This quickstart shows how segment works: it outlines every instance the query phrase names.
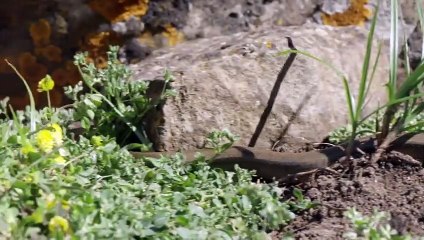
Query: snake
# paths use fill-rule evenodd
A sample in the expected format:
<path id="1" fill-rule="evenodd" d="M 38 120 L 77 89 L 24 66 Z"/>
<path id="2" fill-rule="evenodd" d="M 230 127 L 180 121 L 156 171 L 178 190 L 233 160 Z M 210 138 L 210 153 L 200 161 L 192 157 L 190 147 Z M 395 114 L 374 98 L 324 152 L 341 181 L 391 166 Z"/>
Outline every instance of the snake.
<path id="1" fill-rule="evenodd" d="M 294 174 L 300 173 L 322 168 L 326 168 L 331 166 L 346 156 L 344 146 L 335 146 L 324 149 L 298 153 L 284 152 L 278 152 L 266 149 L 240 146 L 233 146 L 228 149 L 218 154 L 212 149 L 197 149 L 182 151 L 156 152 L 131 152 L 134 157 L 139 158 L 159 158 L 163 156 L 171 157 L 179 152 L 185 156 L 184 160 L 188 163 L 195 161 L 199 153 L 206 157 L 206 159 L 210 159 L 210 166 L 220 168 L 226 170 L 234 170 L 236 165 L 242 168 L 256 171 L 256 175 L 265 179 L 282 179 Z M 386 151 L 395 151 L 409 155 L 415 159 L 422 162 L 424 161 L 424 134 L 405 134 L 394 141 Z M 376 141 L 373 137 L 366 140 L 357 140 L 357 147 L 364 152 L 371 153 L 377 149 Z"/>

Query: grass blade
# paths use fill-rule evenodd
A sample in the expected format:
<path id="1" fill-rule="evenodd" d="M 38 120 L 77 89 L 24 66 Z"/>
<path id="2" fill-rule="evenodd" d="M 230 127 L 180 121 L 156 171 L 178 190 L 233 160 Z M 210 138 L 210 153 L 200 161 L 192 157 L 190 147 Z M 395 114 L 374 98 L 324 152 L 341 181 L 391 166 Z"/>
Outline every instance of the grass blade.
<path id="1" fill-rule="evenodd" d="M 30 105 L 30 129 L 33 133 L 36 129 L 35 114 L 36 109 L 35 108 L 35 102 L 31 89 L 28 84 L 24 77 L 21 75 L 14 65 L 10 63 L 7 59 L 5 59 L 6 63 L 10 66 L 22 81 L 24 84 L 29 95 Z"/>
<path id="2" fill-rule="evenodd" d="M 399 45 L 398 32 L 398 1 L 396 0 L 391 0 L 391 24 L 390 35 L 391 33 L 390 40 L 390 67 L 389 84 L 394 87 L 393 89 L 394 91 L 390 93 L 389 99 L 393 99 L 395 96 L 396 92 L 395 92 L 395 88 L 397 82 L 397 78 L 398 58 Z"/>
<path id="3" fill-rule="evenodd" d="M 374 14 L 369 33 L 367 39 L 367 45 L 363 64 L 361 74 L 361 78 L 359 87 L 358 91 L 358 97 L 355 115 L 360 116 L 362 111 L 365 100 L 368 87 L 367 88 L 368 78 L 368 74 L 370 62 L 372 51 L 375 28 L 377 21 L 377 15 L 379 7 L 378 3 L 374 11 Z"/>
<path id="4" fill-rule="evenodd" d="M 424 49 L 424 15 L 422 5 L 422 1 L 418 0 L 416 2 L 418 15 L 419 17 L 419 21 L 421 29 L 422 37 L 423 41 L 422 42 L 422 49 Z M 421 60 L 424 59 L 424 51 L 422 51 L 421 54 Z"/>
<path id="5" fill-rule="evenodd" d="M 382 45 L 384 45 L 380 42 L 378 46 L 378 49 L 375 61 L 373 67 L 370 79 L 369 78 L 369 83 L 367 84 L 367 88 L 365 94 L 365 96 L 368 96 L 370 89 L 372 85 L 372 83 L 374 79 L 375 74 L 378 64 L 381 54 Z M 367 103 L 364 103 L 364 107 Z"/>
<path id="6" fill-rule="evenodd" d="M 344 87 L 347 100 L 349 112 L 349 116 L 351 123 L 355 122 L 357 121 L 356 116 L 354 111 L 355 107 L 354 99 L 353 98 L 351 94 L 351 90 L 350 89 L 349 84 L 347 81 L 347 79 L 343 78 L 343 85 Z"/>
<path id="7" fill-rule="evenodd" d="M 282 51 L 276 55 L 279 56 L 283 56 L 288 55 L 292 53 L 300 54 L 315 60 L 324 65 L 328 67 L 334 71 L 337 75 L 343 79 L 344 78 L 348 79 L 346 78 L 348 77 L 330 63 L 322 59 L 317 57 L 310 53 L 306 51 L 299 50 L 295 50 L 287 49 L 289 50 Z"/>
<path id="8" fill-rule="evenodd" d="M 405 97 L 421 83 L 424 79 L 424 64 L 421 64 L 408 76 L 404 83 L 400 86 L 398 91 L 396 95 L 396 98 L 400 98 Z"/>

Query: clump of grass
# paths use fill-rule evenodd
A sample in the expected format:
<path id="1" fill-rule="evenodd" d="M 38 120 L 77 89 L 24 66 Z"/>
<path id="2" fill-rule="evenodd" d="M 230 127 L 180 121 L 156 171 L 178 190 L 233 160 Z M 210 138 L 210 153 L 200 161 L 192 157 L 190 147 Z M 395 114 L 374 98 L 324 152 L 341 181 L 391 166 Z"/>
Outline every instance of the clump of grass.
<path id="1" fill-rule="evenodd" d="M 390 57 L 390 62 L 389 79 L 386 85 L 388 101 L 364 117 L 363 111 L 366 101 L 374 76 L 381 53 L 381 43 L 379 45 L 374 63 L 371 68 L 370 62 L 373 49 L 372 43 L 374 38 L 374 33 L 377 21 L 378 4 L 376 7 L 368 36 L 365 56 L 362 65 L 361 77 L 356 99 L 346 78 L 340 71 L 336 69 L 330 64 L 306 52 L 289 50 L 282 52 L 283 56 L 291 52 L 296 52 L 312 58 L 335 70 L 342 79 L 345 91 L 349 121 L 349 125 L 330 134 L 330 137 L 337 142 L 344 140 L 349 144 L 346 150 L 347 157 L 350 157 L 355 148 L 354 143 L 358 136 L 375 135 L 378 140 L 378 150 L 373 159 L 374 162 L 378 160 L 387 147 L 401 134 L 407 132 L 411 132 L 418 133 L 423 131 L 424 122 L 422 119 L 422 112 L 424 109 L 422 86 L 424 79 L 424 65 L 423 61 L 415 70 L 410 69 L 409 64 L 405 64 L 407 75 L 406 79 L 399 84 L 397 77 L 398 69 L 399 65 L 398 60 L 399 48 L 398 37 L 398 29 L 399 5 L 397 0 L 391 0 L 391 16 Z M 421 4 L 418 0 L 417 4 L 421 27 L 423 27 L 424 19 Z M 408 55 L 408 48 L 405 46 L 406 56 Z M 383 112 L 381 119 L 379 112 Z"/>
<path id="2" fill-rule="evenodd" d="M 399 66 L 397 61 L 399 52 L 398 35 L 398 19 L 399 5 L 397 0 L 391 0 L 391 27 L 390 50 L 390 78 L 387 85 L 388 99 L 384 113 L 381 126 L 378 137 L 379 143 L 379 148 L 373 160 L 377 161 L 380 156 L 395 138 L 404 131 L 410 129 L 414 129 L 418 130 L 424 124 L 422 121 L 415 124 L 407 124 L 419 116 L 424 108 L 424 105 L 418 101 L 424 94 L 422 91 L 421 86 L 424 79 L 424 65 L 422 62 L 413 72 L 407 63 L 406 66 L 407 77 L 398 88 L 397 70 Z M 420 14 L 421 26 L 424 22 L 422 20 L 421 2 L 417 1 L 419 16 Z M 401 111 L 402 111 L 400 118 L 395 115 Z M 408 56 L 408 48 L 406 47 L 405 55 Z M 406 62 L 408 63 L 408 58 L 406 58 Z M 390 124 L 396 122 L 392 125 Z"/>

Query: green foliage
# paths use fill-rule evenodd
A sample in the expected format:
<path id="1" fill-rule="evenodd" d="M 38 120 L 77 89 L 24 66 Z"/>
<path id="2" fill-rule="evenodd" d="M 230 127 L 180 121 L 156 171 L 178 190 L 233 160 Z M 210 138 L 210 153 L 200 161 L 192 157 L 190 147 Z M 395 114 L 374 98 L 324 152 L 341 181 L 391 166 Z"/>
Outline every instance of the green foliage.
<path id="1" fill-rule="evenodd" d="M 421 98 L 424 96 L 422 89 L 422 84 L 424 80 L 424 66 L 423 62 L 414 70 L 410 69 L 408 56 L 406 57 L 405 64 L 407 77 L 399 86 L 397 76 L 399 66 L 398 61 L 399 46 L 398 39 L 398 25 L 399 5 L 397 0 L 391 0 L 391 26 L 390 49 L 390 69 L 389 80 L 386 85 L 388 96 L 388 102 L 381 108 L 377 109 L 371 114 L 359 121 L 356 126 L 351 123 L 345 127 L 337 129 L 330 133 L 330 141 L 337 143 L 347 140 L 347 135 L 369 136 L 379 134 L 380 145 L 386 139 L 390 132 L 395 136 L 404 132 L 423 132 L 424 128 L 424 115 L 422 112 L 424 108 L 424 104 Z M 421 27 L 424 26 L 421 2 L 417 2 L 417 9 L 420 20 Z M 383 116 L 377 118 L 375 114 L 384 109 Z M 409 55 L 409 48 L 405 44 L 405 56 Z M 389 142 L 394 139 L 387 139 Z M 347 95 L 351 94 L 348 90 Z M 371 31 L 369 36 L 373 33 Z"/>
<path id="2" fill-rule="evenodd" d="M 119 82 L 127 79 L 129 72 L 121 65 L 112 61 L 106 70 L 95 69 L 92 65 L 85 65 L 80 55 L 76 62 L 80 66 L 86 82 L 90 87 L 90 92 L 80 94 L 81 84 L 74 87 L 67 92 L 77 101 L 69 108 L 53 109 L 49 107 L 37 111 L 31 107 L 23 111 L 8 111 L 7 99 L 0 102 L 0 157 L 1 161 L 0 176 L 0 239 L 267 239 L 267 231 L 277 229 L 295 217 L 291 209 L 300 210 L 313 206 L 300 194 L 296 194 L 299 206 L 292 202 L 281 202 L 282 189 L 275 184 L 252 183 L 252 177 L 254 173 L 237 167 L 231 172 L 210 168 L 208 160 L 201 156 L 191 164 L 187 164 L 181 153 L 171 158 L 150 159 L 136 159 L 113 138 L 126 130 L 124 121 L 133 121 L 133 112 L 144 111 L 151 105 L 144 95 L 147 85 L 125 84 Z M 236 138 L 229 131 L 215 131 L 209 135 L 210 143 L 217 153 L 230 147 Z M 75 140 L 66 126 L 76 120 L 87 121 L 85 127 L 87 132 Z M 119 123 L 122 128 L 111 127 L 111 123 Z M 109 132 L 101 124 L 109 126 Z"/>
<path id="3" fill-rule="evenodd" d="M 345 217 L 347 217 L 350 221 L 353 226 L 353 231 L 347 232 L 342 236 L 346 239 L 383 240 L 412 240 L 412 237 L 409 235 L 399 235 L 395 229 L 392 229 L 388 222 L 390 219 L 390 215 L 384 212 L 380 212 L 376 211 L 370 216 L 364 216 L 354 208 L 352 208 L 345 212 Z"/>
<path id="4" fill-rule="evenodd" d="M 106 69 L 99 69 L 95 67 L 93 63 L 88 63 L 86 59 L 86 54 L 77 54 L 75 57 L 75 63 L 84 79 L 84 87 L 82 82 L 73 87 L 67 87 L 66 93 L 74 102 L 74 120 L 80 122 L 83 129 L 85 130 L 84 135 L 88 137 L 99 134 L 114 137 L 121 146 L 131 143 L 130 138 L 133 134 L 138 138 L 138 142 L 146 145 L 150 145 L 150 141 L 146 134 L 146 129 L 144 118 L 147 112 L 154 108 L 172 94 L 171 90 L 163 89 L 159 101 L 154 102 L 145 94 L 149 86 L 149 81 L 136 81 L 130 80 L 131 74 L 130 70 L 125 65 L 120 63 L 117 58 L 118 47 L 111 47 L 108 53 L 108 60 Z M 172 79 L 170 73 L 166 72 L 164 76 L 167 85 Z M 83 90 L 85 85 L 89 89 L 85 93 Z"/>
<path id="5" fill-rule="evenodd" d="M 381 117 L 377 119 L 376 115 L 373 116 L 367 119 L 360 124 L 357 129 L 357 137 L 366 137 L 375 136 L 377 131 L 376 126 L 381 125 L 382 118 Z M 351 124 L 343 127 L 338 128 L 329 133 L 329 140 L 331 143 L 338 144 L 348 141 L 348 140 L 352 133 Z M 418 123 L 424 121 L 424 113 L 420 113 L 412 119 L 405 123 L 404 130 L 405 132 L 409 133 L 424 132 L 424 126 Z M 390 124 L 390 126 L 394 126 L 396 119 L 402 116 L 402 112 L 397 112 L 394 117 L 394 118 Z"/>
<path id="6" fill-rule="evenodd" d="M 316 207 L 318 204 L 314 202 L 313 202 L 309 199 L 305 198 L 301 190 L 297 188 L 296 187 L 293 191 L 293 196 L 295 197 L 296 201 L 292 203 L 290 203 L 292 211 L 293 210 L 298 211 L 302 211 L 310 209 Z"/>
<path id="7" fill-rule="evenodd" d="M 407 75 L 405 80 L 398 84 L 397 74 L 399 65 L 398 60 L 399 46 L 398 25 L 399 5 L 397 0 L 391 0 L 391 24 L 390 47 L 390 69 L 388 81 L 386 85 L 388 101 L 364 117 L 363 111 L 370 87 L 372 83 L 381 51 L 381 44 L 379 44 L 375 60 L 371 68 L 370 63 L 373 50 L 372 45 L 377 20 L 378 4 L 374 11 L 374 15 L 368 37 L 365 55 L 362 68 L 358 91 L 355 99 L 346 77 L 337 69 L 333 65 L 322 60 L 304 51 L 294 51 L 313 59 L 334 70 L 342 79 L 346 95 L 348 110 L 349 124 L 345 127 L 337 129 L 330 134 L 330 141 L 337 143 L 344 141 L 348 142 L 347 153 L 348 157 L 352 151 L 354 140 L 359 136 L 379 135 L 379 145 L 384 149 L 398 134 L 406 132 L 423 132 L 424 122 L 422 115 L 424 109 L 424 105 L 422 87 L 424 79 L 424 61 L 414 70 L 410 69 L 408 59 L 406 61 L 406 71 Z M 421 27 L 424 26 L 424 20 L 421 3 L 417 1 L 417 9 L 420 21 Z M 292 52 L 292 49 L 281 53 L 282 56 Z M 408 47 L 405 45 L 405 56 L 408 56 Z M 375 116 L 382 111 L 382 118 Z"/>
<path id="8" fill-rule="evenodd" d="M 216 153 L 221 153 L 223 152 L 232 146 L 235 141 L 238 140 L 238 137 L 234 136 L 232 133 L 225 129 L 226 130 L 218 131 L 216 130 L 211 132 L 207 137 L 206 141 L 206 145 L 211 148 L 215 149 Z"/>
<path id="9" fill-rule="evenodd" d="M 369 72 L 371 56 L 373 48 L 372 48 L 374 36 L 374 33 L 377 21 L 378 3 L 374 12 L 374 16 L 371 25 L 367 40 L 367 44 L 361 73 L 361 77 L 359 85 L 357 97 L 356 102 L 352 93 L 348 82 L 346 78 L 343 79 L 343 85 L 345 89 L 348 106 L 349 117 L 351 129 L 351 135 L 349 139 L 348 146 L 346 150 L 348 157 L 352 154 L 354 141 L 357 136 L 358 132 L 358 127 L 360 123 L 362 117 L 368 91 L 371 85 L 374 74 L 374 71 L 369 77 Z M 374 65 L 375 67 L 378 63 L 380 52 L 381 47 L 380 46 Z"/>
<path id="10" fill-rule="evenodd" d="M 368 35 L 367 43 L 363 65 L 361 73 L 361 77 L 356 100 L 355 100 L 349 84 L 347 76 L 340 71 L 331 64 L 305 51 L 293 50 L 289 50 L 281 52 L 280 55 L 285 55 L 294 52 L 299 53 L 315 60 L 335 71 L 338 76 L 342 78 L 344 88 L 346 95 L 349 120 L 349 131 L 342 132 L 343 135 L 350 134 L 349 139 L 349 145 L 346 151 L 349 156 L 352 150 L 354 139 L 356 138 L 363 120 L 362 117 L 362 112 L 366 102 L 366 98 L 372 82 L 375 73 L 377 62 L 378 64 L 381 48 L 380 44 L 377 55 L 371 72 L 370 69 L 370 65 L 374 32 L 377 20 L 377 9 L 375 12 L 370 31 Z"/>

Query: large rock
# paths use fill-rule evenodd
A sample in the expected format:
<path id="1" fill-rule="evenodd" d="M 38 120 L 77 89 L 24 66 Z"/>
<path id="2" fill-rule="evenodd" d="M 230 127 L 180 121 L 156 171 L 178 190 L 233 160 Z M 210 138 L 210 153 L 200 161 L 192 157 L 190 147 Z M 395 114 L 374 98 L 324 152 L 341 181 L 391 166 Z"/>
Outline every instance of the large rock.
<path id="1" fill-rule="evenodd" d="M 253 30 L 260 26 L 269 25 L 282 25 L 286 26 L 295 25 L 302 25 L 312 16 L 318 5 L 319 0 L 299 0 L 295 1 L 289 0 L 209 0 L 207 1 L 192 1 L 191 7 L 188 16 L 187 23 L 182 30 L 188 39 L 192 39 L 202 37 L 207 37 L 230 34 L 237 32 Z"/>
<path id="2" fill-rule="evenodd" d="M 366 33 L 363 29 L 356 27 L 335 28 L 317 25 L 305 25 L 301 27 L 284 27 L 258 30 L 250 33 L 238 33 L 231 35 L 197 40 L 184 43 L 172 48 L 154 51 L 152 56 L 137 65 L 132 65 L 135 79 L 152 79 L 162 76 L 165 68 L 170 69 L 175 77 L 174 87 L 179 94 L 167 102 L 164 108 L 165 118 L 163 141 L 167 150 L 182 148 L 202 147 L 206 134 L 214 129 L 228 129 L 241 138 L 239 144 L 247 144 L 257 124 L 266 104 L 277 75 L 288 56 L 276 56 L 279 52 L 288 49 L 285 36 L 290 36 L 298 50 L 304 50 L 333 63 L 336 68 L 343 70 L 348 77 L 356 96 L 366 42 Z M 342 80 L 330 69 L 314 60 L 298 55 L 282 85 L 271 115 L 259 140 L 257 146 L 268 148 L 285 134 L 286 139 L 301 141 L 320 141 L 332 130 L 347 123 L 347 110 Z M 368 111 L 382 104 L 385 97 L 384 85 L 388 78 L 388 56 L 382 55 L 370 93 L 370 100 L 367 106 Z"/>
<path id="3" fill-rule="evenodd" d="M 174 73 L 175 79 L 173 86 L 179 94 L 168 101 L 164 108 L 165 118 L 163 141 L 167 150 L 185 148 L 201 147 L 207 133 L 214 129 L 228 129 L 241 138 L 239 144 L 247 144 L 257 124 L 266 104 L 277 75 L 287 56 L 275 56 L 281 51 L 288 49 L 285 36 L 290 36 L 298 49 L 307 51 L 332 63 L 347 75 L 356 96 L 366 42 L 366 31 L 357 27 L 336 28 L 316 25 L 305 25 L 301 27 L 291 27 L 264 29 L 249 33 L 238 33 L 231 35 L 197 40 L 184 43 L 172 48 L 154 51 L 151 57 L 140 63 L 132 66 L 134 73 L 134 79 L 152 79 L 162 76 L 166 67 Z M 301 141 L 320 141 L 333 129 L 347 123 L 347 110 L 342 80 L 333 71 L 314 60 L 298 55 L 284 81 L 270 117 L 257 145 L 268 148 L 288 130 L 285 137 Z M 388 76 L 388 65 L 387 56 L 383 55 L 380 60 L 370 94 L 370 99 L 367 109 L 381 105 L 385 97 L 384 85 Z M 296 118 L 292 116 L 299 111 Z"/>
<path id="4" fill-rule="evenodd" d="M 404 39 L 407 39 L 414 30 L 418 22 L 419 18 L 417 11 L 417 0 L 398 0 L 400 8 L 399 9 L 399 42 L 401 46 L 404 42 Z M 381 4 L 378 16 L 378 24 L 376 28 L 377 34 L 380 38 L 389 42 L 390 38 L 390 30 L 391 24 L 390 20 L 391 16 L 391 0 L 385 0 L 380 2 Z M 370 1 L 374 4 L 377 4 L 377 0 Z M 424 1 L 420 0 L 422 4 Z"/>

